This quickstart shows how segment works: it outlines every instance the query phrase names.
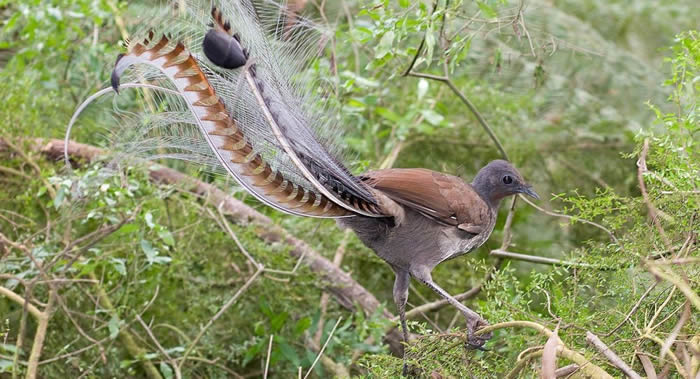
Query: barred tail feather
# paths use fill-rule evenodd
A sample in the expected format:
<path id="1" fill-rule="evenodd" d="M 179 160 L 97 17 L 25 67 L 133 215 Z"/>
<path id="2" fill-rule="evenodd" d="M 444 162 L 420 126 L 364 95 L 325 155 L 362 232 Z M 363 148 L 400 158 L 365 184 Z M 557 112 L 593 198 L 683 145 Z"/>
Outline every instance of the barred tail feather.
<path id="1" fill-rule="evenodd" d="M 225 107 L 209 83 L 206 76 L 199 67 L 194 57 L 187 51 L 182 43 L 172 44 L 165 35 L 154 45 L 148 46 L 149 40 L 133 45 L 128 54 L 122 55 L 115 66 L 112 76 L 112 84 L 115 91 L 119 88 L 120 77 L 131 65 L 146 64 L 157 68 L 171 81 L 188 106 L 205 139 L 226 171 L 249 192 L 263 203 L 283 212 L 302 216 L 321 217 L 336 217 L 350 214 L 339 207 L 335 206 L 324 197 L 287 178 L 281 173 L 272 169 L 255 150 L 237 125 L 236 121 L 230 117 Z M 154 38 L 152 33 L 148 39 Z"/>
<path id="2" fill-rule="evenodd" d="M 224 2 L 212 9 L 210 1 L 178 0 L 175 8 L 164 8 L 154 16 L 143 37 L 133 39 L 127 52 L 118 58 L 111 77 L 112 88 L 118 92 L 122 78 L 128 75 L 134 81 L 122 87 L 146 87 L 162 83 L 154 93 L 158 101 L 140 113 L 143 131 L 133 132 L 115 131 L 124 135 L 131 151 L 156 151 L 159 157 L 181 158 L 206 165 L 215 163 L 260 201 L 282 212 L 311 217 L 385 216 L 376 192 L 349 172 L 340 159 L 340 131 L 336 123 L 336 111 L 307 77 L 302 63 L 318 51 L 308 23 L 298 23 L 305 28 L 302 32 L 291 30 L 289 23 L 284 23 L 284 41 L 268 34 L 270 27 L 279 28 L 280 22 L 269 17 L 275 12 L 261 12 L 246 0 Z M 154 130 L 165 131 L 166 136 L 149 139 L 144 131 Z M 174 149 L 175 153 L 160 153 L 158 143 Z M 70 125 L 90 101 L 94 96 L 80 106 Z M 265 16 L 273 23 L 263 26 Z"/>

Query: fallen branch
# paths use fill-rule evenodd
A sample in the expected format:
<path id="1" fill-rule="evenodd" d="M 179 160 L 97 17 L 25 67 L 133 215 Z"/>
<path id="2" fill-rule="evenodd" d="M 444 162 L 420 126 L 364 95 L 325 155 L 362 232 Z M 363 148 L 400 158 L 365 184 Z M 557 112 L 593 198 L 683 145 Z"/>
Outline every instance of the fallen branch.
<path id="1" fill-rule="evenodd" d="M 295 258 L 304 257 L 304 261 L 308 264 L 311 270 L 322 277 L 327 285 L 326 290 L 332 294 L 340 305 L 350 310 L 354 310 L 357 303 L 366 314 L 373 314 L 381 305 L 375 296 L 327 259 L 314 250 L 304 242 L 294 237 L 281 227 L 274 225 L 271 220 L 240 201 L 232 197 L 214 185 L 202 182 L 175 170 L 160 166 L 150 165 L 149 170 L 149 175 L 152 180 L 159 183 L 182 185 L 191 193 L 201 196 L 220 208 L 229 217 L 243 224 L 252 223 L 254 232 L 267 243 L 283 242 L 293 247 L 288 253 Z M 64 150 L 64 141 L 55 139 L 48 140 L 40 139 L 33 139 L 30 148 L 40 151 L 49 157 L 56 159 L 62 159 Z M 67 147 L 68 154 L 71 158 L 91 161 L 106 153 L 102 150 L 96 147 L 71 141 Z M 385 337 L 393 351 L 400 351 L 401 334 L 394 331 Z M 382 314 L 390 319 L 395 316 L 385 309 Z M 0 151 L 5 145 L 5 141 L 0 137 Z"/>

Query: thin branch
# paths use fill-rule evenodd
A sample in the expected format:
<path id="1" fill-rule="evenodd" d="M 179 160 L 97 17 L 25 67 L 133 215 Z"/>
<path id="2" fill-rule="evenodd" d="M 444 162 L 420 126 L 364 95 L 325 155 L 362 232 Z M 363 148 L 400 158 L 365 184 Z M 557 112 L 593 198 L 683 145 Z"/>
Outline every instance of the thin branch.
<path id="1" fill-rule="evenodd" d="M 582 372 L 591 377 L 600 378 L 612 379 L 612 377 L 600 367 L 592 363 L 586 358 L 578 352 L 568 349 L 559 338 L 558 344 L 557 353 L 562 356 L 572 361 L 580 366 Z M 478 330 L 473 334 L 478 335 L 484 334 L 498 329 L 514 327 L 524 327 L 533 329 L 549 338 L 553 332 L 547 328 L 537 323 L 530 321 L 510 321 L 496 324 L 490 325 Z"/>
<path id="2" fill-rule="evenodd" d="M 687 300 L 684 305 L 684 310 L 680 317 L 678 321 L 671 332 L 668 336 L 661 348 L 659 355 L 662 360 L 675 342 L 682 328 L 689 319 L 691 314 L 691 309 L 690 304 Z"/>
<path id="3" fill-rule="evenodd" d="M 671 242 L 667 236 L 658 218 L 658 211 L 651 201 L 649 196 L 643 176 L 648 171 L 646 163 L 646 159 L 649 148 L 649 141 L 647 137 L 644 141 L 640 156 L 637 162 L 638 171 L 637 176 L 643 199 L 648 209 L 650 217 L 667 249 L 667 250 L 671 250 L 672 246 Z"/>
<path id="4" fill-rule="evenodd" d="M 571 261 L 567 261 L 551 258 L 517 253 L 496 249 L 498 250 L 493 250 L 488 254 L 490 255 L 502 258 L 506 258 L 529 262 L 534 263 L 552 265 L 558 265 L 571 267 L 588 268 L 604 271 L 617 269 L 613 267 L 607 267 Z"/>
<path id="5" fill-rule="evenodd" d="M 16 303 L 23 306 L 26 304 L 27 309 L 32 316 L 38 319 L 42 313 L 38 308 L 29 302 L 25 301 L 25 299 L 21 296 L 12 291 L 7 288 L 0 286 L 0 295 L 2 295 Z"/>
<path id="6" fill-rule="evenodd" d="M 139 315 L 136 315 L 135 319 L 139 322 L 158 349 L 161 354 L 166 358 L 175 371 L 175 375 L 177 379 L 181 379 L 182 377 L 180 369 L 176 362 L 173 359 L 157 340 L 152 331 Z"/>
<path id="7" fill-rule="evenodd" d="M 586 335 L 586 341 L 592 345 L 610 361 L 613 365 L 621 370 L 624 374 L 633 379 L 642 379 L 641 376 L 630 367 L 613 351 L 603 342 L 594 334 L 587 330 Z"/>
<path id="8" fill-rule="evenodd" d="M 700 297 L 686 282 L 674 275 L 669 273 L 661 267 L 646 261 L 647 270 L 651 272 L 652 274 L 669 282 L 673 284 L 686 296 L 693 306 L 700 310 Z"/>
<path id="9" fill-rule="evenodd" d="M 270 335 L 266 357 L 265 367 L 264 368 L 263 379 L 267 379 L 271 353 L 273 339 L 275 335 Z"/>
<path id="10" fill-rule="evenodd" d="M 621 328 L 624 323 L 635 313 L 640 306 L 643 301 L 656 286 L 660 282 L 656 281 L 651 285 L 650 285 L 640 298 L 631 309 L 622 321 L 615 326 L 612 330 L 605 334 L 602 335 L 605 337 L 607 337 L 611 335 Z"/>
<path id="11" fill-rule="evenodd" d="M 610 230 L 603 226 L 595 222 L 580 218 L 563 214 L 558 213 L 544 209 L 532 202 L 524 196 L 520 195 L 518 197 L 537 210 L 541 212 L 551 216 L 564 218 L 566 219 L 591 225 L 600 229 L 606 232 L 614 242 L 615 244 L 620 245 L 619 241 Z"/>
<path id="12" fill-rule="evenodd" d="M 256 271 L 246 282 L 234 295 L 234 296 L 225 303 L 222 307 L 207 323 L 201 330 L 189 346 L 183 355 L 182 360 L 178 365 L 180 369 L 188 356 L 197 344 L 200 339 L 212 324 L 230 307 L 236 302 L 238 298 L 242 295 L 264 270 L 264 268 L 261 264 Z"/>
<path id="13" fill-rule="evenodd" d="M 328 337 L 326 341 L 319 352 L 311 366 L 304 377 L 304 379 L 306 379 L 310 374 L 325 350 L 327 346 L 331 340 L 335 331 L 342 319 L 342 317 L 340 317 L 330 332 Z"/>

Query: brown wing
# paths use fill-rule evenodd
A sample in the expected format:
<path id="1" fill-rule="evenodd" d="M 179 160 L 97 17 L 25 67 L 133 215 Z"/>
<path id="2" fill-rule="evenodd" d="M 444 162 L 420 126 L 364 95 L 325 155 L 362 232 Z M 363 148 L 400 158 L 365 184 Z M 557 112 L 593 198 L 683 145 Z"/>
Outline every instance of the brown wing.
<path id="1" fill-rule="evenodd" d="M 478 234 L 483 226 L 488 223 L 489 207 L 470 185 L 457 177 L 425 169 L 391 169 L 372 171 L 362 175 L 361 179 L 374 188 L 381 191 L 393 200 L 405 206 L 411 207 L 425 215 L 445 224 L 457 226 L 471 233 Z"/>

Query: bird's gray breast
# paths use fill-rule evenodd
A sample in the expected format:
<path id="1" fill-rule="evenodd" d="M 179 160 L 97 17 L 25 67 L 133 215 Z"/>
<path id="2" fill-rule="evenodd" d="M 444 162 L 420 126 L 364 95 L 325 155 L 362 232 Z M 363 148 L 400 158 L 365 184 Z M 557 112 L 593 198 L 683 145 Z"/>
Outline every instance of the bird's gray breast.
<path id="1" fill-rule="evenodd" d="M 482 232 L 478 234 L 471 234 L 455 227 L 445 227 L 439 237 L 438 242 L 442 254 L 442 258 L 440 262 L 458 257 L 467 253 L 483 245 L 489 238 L 495 226 L 495 218 L 493 216 Z"/>

